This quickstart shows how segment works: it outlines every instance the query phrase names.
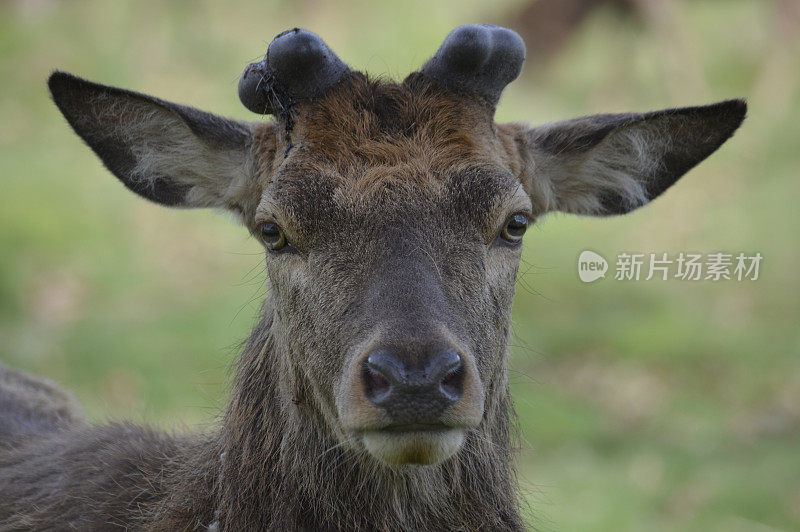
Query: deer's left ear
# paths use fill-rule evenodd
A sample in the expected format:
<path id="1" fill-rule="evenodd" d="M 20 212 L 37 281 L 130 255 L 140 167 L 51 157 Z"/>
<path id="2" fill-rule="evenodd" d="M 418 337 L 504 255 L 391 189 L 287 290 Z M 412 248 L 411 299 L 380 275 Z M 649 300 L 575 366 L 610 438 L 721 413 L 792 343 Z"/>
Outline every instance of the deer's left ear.
<path id="1" fill-rule="evenodd" d="M 534 205 L 540 212 L 555 211 L 598 216 L 624 214 L 642 206 L 661 194 L 689 170 L 712 153 L 734 133 L 746 115 L 746 103 L 742 100 L 730 100 L 706 106 L 672 109 L 642 114 L 595 115 L 521 131 L 516 135 L 525 166 L 522 183 L 530 194 Z"/>
<path id="2" fill-rule="evenodd" d="M 226 208 L 243 216 L 253 208 L 247 203 L 259 199 L 251 150 L 252 136 L 250 125 L 216 116 L 196 109 L 168 102 L 143 94 L 93 83 L 63 72 L 56 72 L 49 79 L 48 84 L 54 101 L 74 130 L 92 149 L 112 173 L 128 188 L 142 197 L 166 206 Z"/>

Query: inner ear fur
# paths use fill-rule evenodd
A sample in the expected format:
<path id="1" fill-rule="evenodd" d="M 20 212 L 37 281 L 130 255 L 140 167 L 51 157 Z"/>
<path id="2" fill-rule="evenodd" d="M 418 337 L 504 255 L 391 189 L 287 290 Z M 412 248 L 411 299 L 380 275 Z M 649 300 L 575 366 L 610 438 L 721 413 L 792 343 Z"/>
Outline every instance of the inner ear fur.
<path id="1" fill-rule="evenodd" d="M 98 156 L 107 168 L 128 188 L 144 198 L 163 205 L 182 207 L 218 207 L 240 212 L 247 210 L 248 195 L 256 185 L 254 164 L 251 149 L 253 134 L 251 125 L 221 117 L 189 107 L 168 102 L 143 94 L 93 83 L 63 72 L 55 72 L 49 79 L 48 84 L 54 101 L 74 130 Z"/>
<path id="2" fill-rule="evenodd" d="M 670 109 L 641 114 L 606 114 L 589 116 L 533 128 L 512 127 L 524 165 L 522 181 L 540 212 L 555 211 L 597 216 L 624 214 L 646 204 L 663 193 L 688 171 L 720 147 L 737 129 L 745 117 L 747 106 L 743 100 L 729 100 L 710 105 Z"/>

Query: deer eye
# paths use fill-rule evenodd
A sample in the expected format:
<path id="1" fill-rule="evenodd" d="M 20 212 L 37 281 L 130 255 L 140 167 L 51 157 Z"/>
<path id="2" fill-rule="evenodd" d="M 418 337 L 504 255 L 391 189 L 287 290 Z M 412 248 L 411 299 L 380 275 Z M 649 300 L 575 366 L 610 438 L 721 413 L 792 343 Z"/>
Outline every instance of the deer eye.
<path id="1" fill-rule="evenodd" d="M 502 239 L 511 244 L 518 244 L 522 239 L 526 231 L 529 224 L 528 216 L 518 213 L 511 216 L 507 221 L 500 235 Z"/>
<path id="2" fill-rule="evenodd" d="M 279 251 L 287 245 L 287 241 L 283 232 L 277 224 L 273 223 L 264 223 L 259 226 L 258 231 L 264 244 L 272 251 Z"/>

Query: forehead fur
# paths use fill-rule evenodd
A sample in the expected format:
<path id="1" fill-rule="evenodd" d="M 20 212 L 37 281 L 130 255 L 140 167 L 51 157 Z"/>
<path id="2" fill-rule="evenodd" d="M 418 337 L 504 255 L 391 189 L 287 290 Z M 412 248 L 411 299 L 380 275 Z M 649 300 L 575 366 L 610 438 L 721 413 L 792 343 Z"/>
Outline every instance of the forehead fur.
<path id="1" fill-rule="evenodd" d="M 469 167 L 505 163 L 509 154 L 495 130 L 492 117 L 493 109 L 469 97 L 454 94 L 435 82 L 418 73 L 412 74 L 401 83 L 380 79 L 371 79 L 360 73 L 353 73 L 321 99 L 302 106 L 299 110 L 294 127 L 289 132 L 293 146 L 286 159 L 313 165 L 329 174 L 333 173 L 346 184 L 364 190 L 389 181 L 402 181 L 406 183 L 434 182 Z M 279 135 L 280 143 L 287 140 Z M 284 123 L 278 129 L 285 129 Z"/>

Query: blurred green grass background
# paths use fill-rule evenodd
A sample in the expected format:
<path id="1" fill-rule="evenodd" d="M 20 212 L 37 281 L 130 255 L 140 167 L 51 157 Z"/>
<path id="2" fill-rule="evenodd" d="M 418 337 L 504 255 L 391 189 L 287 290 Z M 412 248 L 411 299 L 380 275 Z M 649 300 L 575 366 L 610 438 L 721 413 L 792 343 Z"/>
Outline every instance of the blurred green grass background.
<path id="1" fill-rule="evenodd" d="M 546 220 L 527 237 L 514 314 L 516 324 L 511 375 L 523 440 L 519 463 L 521 484 L 532 507 L 530 525 L 546 530 L 729 530 L 800 529 L 800 376 L 799 289 L 800 96 L 797 91 L 800 44 L 796 25 L 771 1 L 701 0 L 672 2 L 643 19 L 602 6 L 590 15 L 556 56 L 529 63 L 522 78 L 506 91 L 497 119 L 538 123 L 598 112 L 641 111 L 745 96 L 751 105 L 748 120 L 732 140 L 654 204 L 623 218 L 603 220 L 559 216 Z M 208 425 L 224 403 L 228 369 L 251 325 L 264 292 L 261 248 L 226 217 L 203 211 L 169 211 L 136 198 L 124 189 L 79 141 L 49 101 L 44 80 L 54 68 L 245 120 L 258 120 L 237 103 L 236 81 L 245 64 L 261 55 L 274 34 L 297 25 L 316 31 L 354 68 L 400 78 L 426 61 L 452 28 L 468 22 L 513 23 L 525 1 L 473 2 L 256 2 L 65 2 L 5 0 L 0 8 L 0 361 L 50 377 L 76 393 L 93 418 L 125 417 L 166 427 Z M 616 281 L 609 278 L 590 285 L 578 281 L 575 262 L 581 250 L 592 249 L 612 260 L 619 252 L 759 252 L 765 257 L 756 282 Z"/>

